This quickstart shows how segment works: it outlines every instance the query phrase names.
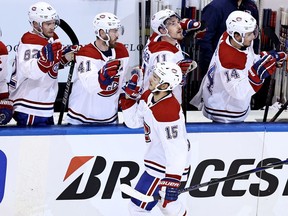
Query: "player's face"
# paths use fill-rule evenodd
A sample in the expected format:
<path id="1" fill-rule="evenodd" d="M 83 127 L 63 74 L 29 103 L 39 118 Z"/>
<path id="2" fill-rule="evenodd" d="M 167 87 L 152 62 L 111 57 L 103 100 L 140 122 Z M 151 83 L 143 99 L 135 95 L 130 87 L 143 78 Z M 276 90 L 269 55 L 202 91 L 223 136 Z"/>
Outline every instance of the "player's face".
<path id="1" fill-rule="evenodd" d="M 172 38 L 176 40 L 182 40 L 183 38 L 183 31 L 181 27 L 179 18 L 175 17 L 177 16 L 173 16 L 167 20 L 165 24 L 168 31 L 168 33 L 171 37 Z"/>
<path id="2" fill-rule="evenodd" d="M 117 41 L 119 37 L 119 33 L 118 29 L 110 29 L 109 31 L 109 35 L 110 39 L 109 42 L 109 46 L 112 48 L 114 48 Z"/>
<path id="3" fill-rule="evenodd" d="M 244 46 L 249 47 L 254 39 L 255 39 L 255 33 L 253 32 L 249 32 L 251 33 L 246 33 L 244 39 L 244 43 L 243 41 Z"/>
<path id="4" fill-rule="evenodd" d="M 159 84 L 160 79 L 158 75 L 157 75 L 153 72 L 150 77 L 149 80 L 149 85 L 148 89 L 152 91 L 156 88 L 155 87 Z"/>
<path id="5" fill-rule="evenodd" d="M 56 27 L 56 23 L 55 20 L 50 20 L 52 21 L 43 22 L 42 25 L 42 32 L 44 35 L 45 36 L 48 38 L 52 37 L 54 36 L 54 32 Z"/>

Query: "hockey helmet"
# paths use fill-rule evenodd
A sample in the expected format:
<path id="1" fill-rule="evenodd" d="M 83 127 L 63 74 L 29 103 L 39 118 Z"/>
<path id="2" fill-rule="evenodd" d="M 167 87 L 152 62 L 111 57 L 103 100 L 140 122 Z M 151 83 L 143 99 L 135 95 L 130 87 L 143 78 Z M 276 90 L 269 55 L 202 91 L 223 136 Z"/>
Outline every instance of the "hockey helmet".
<path id="1" fill-rule="evenodd" d="M 158 62 L 152 71 L 160 78 L 159 82 L 153 91 L 166 91 L 173 90 L 176 86 L 180 84 L 182 80 L 182 72 L 180 68 L 176 63 L 168 62 Z M 169 84 L 168 88 L 163 90 L 159 89 L 158 87 L 162 84 L 163 84 L 165 83 Z"/>
<path id="2" fill-rule="evenodd" d="M 55 20 L 56 27 L 57 26 L 58 26 L 60 22 L 59 17 L 56 11 L 52 6 L 45 2 L 38 2 L 30 6 L 28 14 L 30 24 L 31 24 L 33 28 L 33 21 L 37 22 L 42 28 L 42 23 L 45 22 L 53 20 Z"/>
<path id="3" fill-rule="evenodd" d="M 253 16 L 246 12 L 242 11 L 235 11 L 231 13 L 230 14 L 226 21 L 227 32 L 234 40 L 236 42 L 243 46 L 244 38 L 246 33 L 248 33 L 253 32 L 256 38 L 258 35 L 258 27 L 256 21 L 256 20 Z M 235 33 L 239 33 L 242 38 L 242 42 L 238 42 L 235 38 L 234 35 Z"/>
<path id="4" fill-rule="evenodd" d="M 173 16 L 176 16 L 179 20 L 181 19 L 179 15 L 175 12 L 169 9 L 164 9 L 166 10 L 161 10 L 155 13 L 152 17 L 151 22 L 151 26 L 154 32 L 155 32 L 160 35 L 162 35 L 159 30 L 159 28 L 163 28 L 166 29 L 165 22 L 168 19 Z M 168 31 L 167 32 L 168 34 Z"/>
<path id="5" fill-rule="evenodd" d="M 97 14 L 94 18 L 93 23 L 93 25 L 94 31 L 97 37 L 98 36 L 99 38 L 99 32 L 101 29 L 105 31 L 106 34 L 108 34 L 110 29 L 116 29 L 120 30 L 120 34 L 121 36 L 124 32 L 124 28 L 121 25 L 120 21 L 117 16 L 111 13 L 105 12 Z"/>

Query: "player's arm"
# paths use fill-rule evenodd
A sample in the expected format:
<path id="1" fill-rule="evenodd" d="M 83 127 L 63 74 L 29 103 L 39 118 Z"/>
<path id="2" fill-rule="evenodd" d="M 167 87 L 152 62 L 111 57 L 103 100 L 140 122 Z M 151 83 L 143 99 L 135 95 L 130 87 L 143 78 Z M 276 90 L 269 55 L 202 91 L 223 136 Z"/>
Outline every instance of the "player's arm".
<path id="1" fill-rule="evenodd" d="M 157 122 L 157 131 L 161 140 L 162 145 L 164 150 L 166 161 L 166 169 L 165 178 L 161 179 L 159 186 L 160 188 L 159 194 L 160 194 L 163 207 L 165 208 L 168 203 L 177 200 L 178 196 L 178 189 L 180 185 L 181 177 L 186 165 L 187 155 L 189 148 L 189 144 L 185 134 L 186 129 L 184 125 L 183 120 L 180 119 L 172 122 Z"/>

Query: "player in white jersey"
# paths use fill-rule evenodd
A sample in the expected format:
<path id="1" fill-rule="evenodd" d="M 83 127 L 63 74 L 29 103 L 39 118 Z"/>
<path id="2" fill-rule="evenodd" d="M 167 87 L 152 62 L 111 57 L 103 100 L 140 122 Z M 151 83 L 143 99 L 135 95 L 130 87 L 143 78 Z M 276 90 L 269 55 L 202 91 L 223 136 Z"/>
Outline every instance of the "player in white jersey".
<path id="1" fill-rule="evenodd" d="M 144 85 L 143 83 L 144 90 L 148 89 L 149 83 L 149 78 L 152 73 L 153 67 L 157 62 L 173 62 L 178 64 L 182 70 L 183 74 L 183 78 L 190 72 L 196 68 L 197 66 L 196 62 L 184 57 L 179 41 L 183 40 L 183 28 L 189 28 L 194 30 L 200 28 L 201 23 L 193 20 L 185 19 L 181 20 L 178 14 L 171 10 L 167 9 L 158 12 L 153 15 L 151 21 L 151 26 L 154 32 L 149 39 L 146 44 L 143 51 L 143 63 L 142 67 L 144 72 Z M 173 91 L 178 101 L 181 103 L 182 99 L 182 86 L 178 85 Z"/>
<path id="2" fill-rule="evenodd" d="M 54 31 L 59 24 L 59 18 L 56 11 L 52 6 L 45 2 L 38 2 L 30 6 L 28 14 L 29 20 L 33 30 L 25 33 L 22 37 L 17 50 L 15 61 L 15 70 L 13 73 L 9 84 L 10 96 L 14 103 L 14 113 L 13 117 L 16 121 L 18 126 L 29 125 L 53 125 L 54 123 L 53 117 L 54 105 L 58 90 L 58 83 L 57 78 L 58 72 L 58 68 L 69 62 L 66 54 L 73 52 L 72 48 L 68 46 L 63 49 L 57 35 Z"/>
<path id="3" fill-rule="evenodd" d="M 4 43 L 0 40 L 0 121 L 0 125 L 4 125 L 6 124 L 11 120 L 13 111 L 13 105 L 12 101 L 8 99 L 9 95 L 8 90 L 7 80 L 8 72 L 8 51 Z M 1 40 L 2 34 L 1 28 L 0 27 L 0 38 Z"/>
<path id="4" fill-rule="evenodd" d="M 149 80 L 149 88 L 141 96 L 140 100 L 135 100 L 135 97 L 131 97 L 131 92 L 138 90 L 137 83 L 139 79 L 134 73 L 124 88 L 126 95 L 120 99 L 125 124 L 130 128 L 139 128 L 144 126 L 145 138 L 146 143 L 149 144 L 146 152 L 144 158 L 145 171 L 140 178 L 135 189 L 145 194 L 154 195 L 160 194 L 161 198 L 160 202 L 156 201 L 148 203 L 142 202 L 132 197 L 129 207 L 130 215 L 150 215 L 150 211 L 158 204 L 158 206 L 164 215 L 182 216 L 187 214 L 185 206 L 178 198 L 178 189 L 180 185 L 180 181 L 186 181 L 189 168 L 189 155 L 190 145 L 187 138 L 184 115 L 179 103 L 172 92 L 173 89 L 179 85 L 182 80 L 182 72 L 180 68 L 176 63 L 166 62 L 157 63 L 153 70 Z"/>
<path id="5" fill-rule="evenodd" d="M 227 31 L 222 34 L 215 52 L 210 63 L 209 69 L 203 80 L 199 91 L 196 96 L 192 99 L 191 103 L 203 111 L 204 116 L 216 122 L 228 123 L 239 122 L 243 122 L 250 112 L 250 104 L 251 96 L 257 92 L 261 87 L 265 79 L 275 72 L 277 63 L 282 63 L 286 55 L 282 52 L 272 51 L 268 53 L 261 52 L 261 55 L 256 55 L 253 50 L 253 40 L 257 37 L 258 31 L 256 20 L 248 13 L 240 11 L 233 11 L 228 17 L 226 21 Z"/>
<path id="6" fill-rule="evenodd" d="M 96 40 L 93 42 L 83 47 L 76 55 L 75 75 L 75 79 L 69 101 L 67 118 L 67 122 L 74 125 L 79 124 L 95 124 L 99 123 L 103 124 L 112 123 L 117 123 L 118 117 L 118 103 L 122 85 L 128 65 L 129 57 L 128 51 L 122 43 L 117 42 L 118 38 L 123 32 L 123 26 L 121 26 L 120 21 L 114 14 L 104 12 L 96 15 L 93 21 L 94 30 L 96 35 Z"/>

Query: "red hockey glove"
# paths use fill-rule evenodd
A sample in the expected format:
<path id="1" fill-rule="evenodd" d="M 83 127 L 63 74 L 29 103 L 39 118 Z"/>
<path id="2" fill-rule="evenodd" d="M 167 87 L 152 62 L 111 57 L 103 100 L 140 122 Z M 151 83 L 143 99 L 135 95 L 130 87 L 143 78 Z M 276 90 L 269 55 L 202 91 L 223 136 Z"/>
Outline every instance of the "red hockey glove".
<path id="1" fill-rule="evenodd" d="M 13 105 L 12 101 L 7 99 L 2 99 L 4 100 L 0 100 L 0 125 L 5 125 L 10 122 L 11 118 L 12 120 L 13 110 Z"/>
<path id="2" fill-rule="evenodd" d="M 45 73 L 49 72 L 50 68 L 60 61 L 62 54 L 61 50 L 62 46 L 60 42 L 56 42 L 54 43 L 49 43 L 40 50 L 37 55 L 38 59 L 38 65 L 42 72 L 43 71 Z"/>
<path id="3" fill-rule="evenodd" d="M 263 83 L 265 79 L 266 78 L 275 73 L 276 69 L 276 59 L 274 58 L 270 55 L 266 55 L 264 56 L 254 64 L 248 72 L 248 77 L 250 82 L 252 86 L 256 92 L 259 90 Z"/>
<path id="4" fill-rule="evenodd" d="M 107 89 L 105 88 L 113 82 L 114 75 L 115 76 L 116 76 L 121 68 L 121 61 L 116 59 L 117 60 L 112 60 L 106 63 L 99 72 L 99 76 L 98 80 L 102 89 L 105 90 Z"/>
<path id="5" fill-rule="evenodd" d="M 168 203 L 175 201 L 178 199 L 179 191 L 180 181 L 176 179 L 172 178 L 165 178 L 161 180 L 159 184 L 159 194 L 161 198 L 161 202 L 164 209 L 166 207 Z"/>
<path id="6" fill-rule="evenodd" d="M 131 72 L 131 77 L 124 87 L 122 88 L 124 91 L 126 96 L 131 99 L 135 100 L 139 98 L 142 91 L 142 77 L 143 77 L 142 73 L 143 73 L 141 69 L 139 68 L 133 68 L 133 69 Z"/>
<path id="7" fill-rule="evenodd" d="M 200 28 L 201 26 L 201 22 L 199 21 L 194 20 L 196 19 L 183 18 L 180 22 L 181 28 L 186 31 L 196 30 Z"/>
<path id="8" fill-rule="evenodd" d="M 179 67 L 180 67 L 182 71 L 182 76 L 183 74 L 182 78 L 181 85 L 185 85 L 186 83 L 186 79 L 188 74 L 197 68 L 197 63 L 194 61 L 190 59 L 183 59 L 185 60 L 181 60 L 177 63 Z"/>
<path id="9" fill-rule="evenodd" d="M 284 61 L 287 59 L 287 55 L 286 53 L 281 51 L 280 52 L 274 51 L 276 50 L 272 50 L 268 52 L 266 51 L 262 51 L 260 54 L 261 56 L 270 55 L 276 59 L 276 67 L 280 67 L 279 68 L 283 66 Z"/>
<path id="10" fill-rule="evenodd" d="M 67 65 L 67 64 L 73 60 L 74 60 L 74 54 L 78 52 L 81 48 L 81 46 L 79 45 L 68 45 L 62 48 L 62 56 L 60 61 L 63 66 Z"/>
<path id="11" fill-rule="evenodd" d="M 182 19 L 180 23 L 181 27 L 183 30 L 183 34 L 184 36 L 191 31 L 195 31 L 194 38 L 198 39 L 202 39 L 205 35 L 206 31 L 206 25 L 204 21 L 196 21 L 195 19 L 191 19 L 185 18 L 183 19 Z"/>

